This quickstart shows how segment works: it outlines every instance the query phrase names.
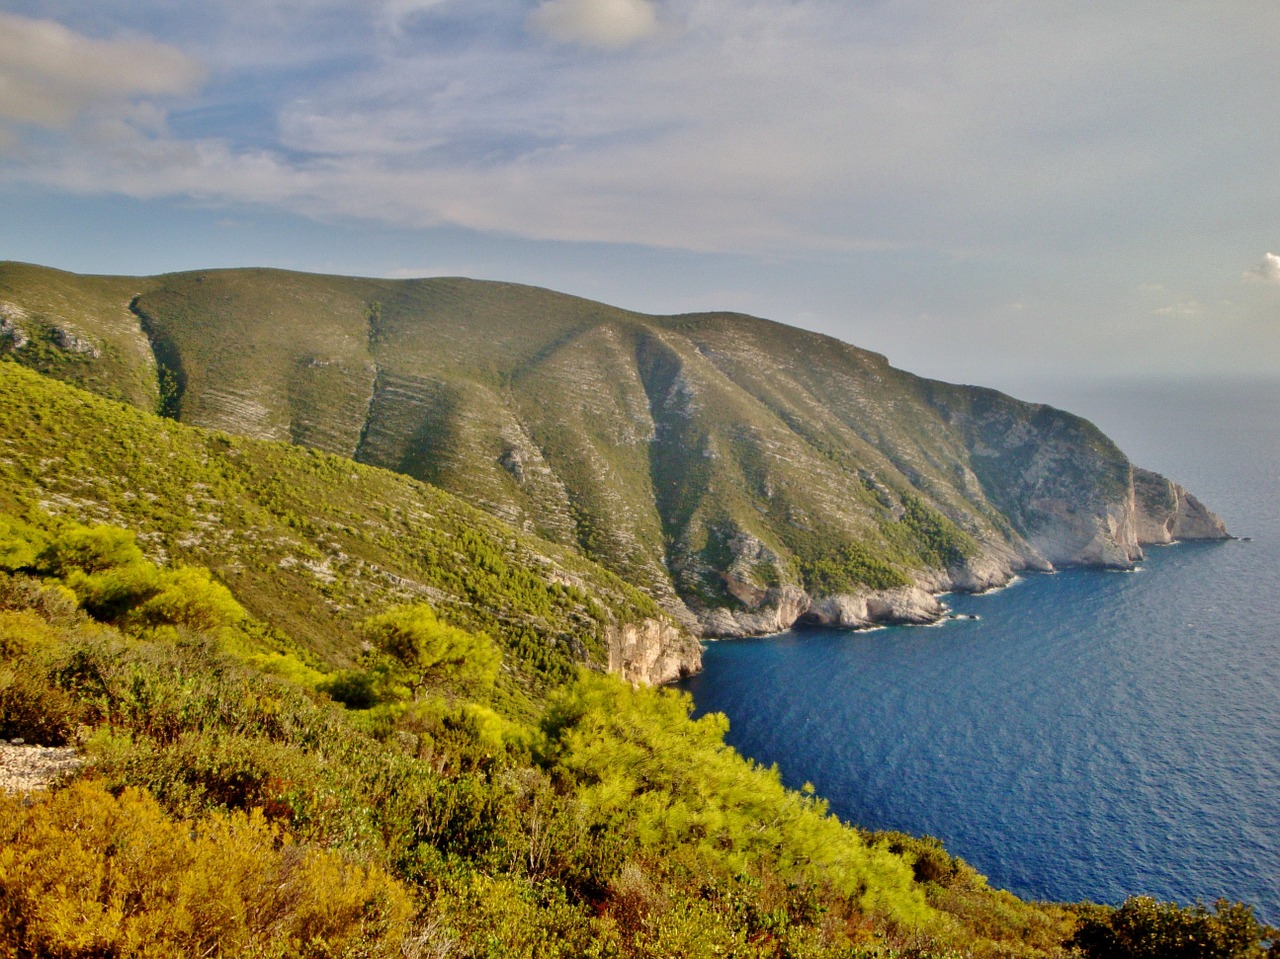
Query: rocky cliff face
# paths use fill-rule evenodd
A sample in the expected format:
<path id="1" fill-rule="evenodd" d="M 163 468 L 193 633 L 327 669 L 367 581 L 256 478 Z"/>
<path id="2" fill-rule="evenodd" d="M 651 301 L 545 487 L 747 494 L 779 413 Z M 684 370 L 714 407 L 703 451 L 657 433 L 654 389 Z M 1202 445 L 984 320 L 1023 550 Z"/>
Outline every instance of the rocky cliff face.
<path id="1" fill-rule="evenodd" d="M 609 658 L 608 669 L 634 685 L 657 685 L 690 675 L 701 668 L 701 649 L 699 643 L 689 633 L 661 620 L 647 619 L 637 623 L 610 626 L 606 633 Z"/>
<path id="2" fill-rule="evenodd" d="M 1136 467 L 1133 472 L 1135 496 L 1135 522 L 1139 542 L 1143 544 L 1165 544 L 1180 540 L 1215 540 L 1229 538 L 1224 522 L 1180 485 L 1156 473 Z"/>
<path id="3" fill-rule="evenodd" d="M 1024 460 L 1016 475 L 1002 477 L 1002 482 L 1025 490 L 1018 513 L 1026 533 L 1010 535 L 1002 542 L 985 542 L 981 551 L 949 569 L 917 569 L 913 585 L 881 590 L 863 589 L 815 596 L 796 586 L 755 589 L 750 587 L 751 561 L 762 559 L 763 548 L 752 537 L 738 537 L 726 578 L 738 606 L 698 610 L 698 618 L 704 637 L 715 638 L 766 635 L 800 624 L 859 629 L 881 625 L 933 623 L 948 613 L 936 595 L 950 591 L 979 592 L 1007 585 L 1019 571 L 1047 572 L 1065 566 L 1132 567 L 1143 558 L 1142 547 L 1186 540 L 1218 540 L 1230 538 L 1224 522 L 1181 486 L 1154 472 L 1131 466 L 1118 451 L 1096 443 L 1071 444 L 1060 441 L 1042 446 Z M 1002 447 L 980 446 L 976 455 L 1000 458 L 1036 438 L 1031 433 L 1001 430 Z M 1092 425 L 1078 420 L 1070 425 L 1094 441 Z M 1124 483 L 1108 482 L 1101 490 L 1096 476 L 1125 477 Z"/>

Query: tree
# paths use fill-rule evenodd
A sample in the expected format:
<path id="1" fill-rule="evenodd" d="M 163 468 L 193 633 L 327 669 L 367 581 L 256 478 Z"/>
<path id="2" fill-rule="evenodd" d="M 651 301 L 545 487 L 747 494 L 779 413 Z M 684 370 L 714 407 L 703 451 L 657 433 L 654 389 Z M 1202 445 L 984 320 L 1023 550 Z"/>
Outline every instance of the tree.
<path id="1" fill-rule="evenodd" d="M 109 526 L 86 526 L 71 524 L 62 530 L 42 553 L 40 557 L 43 572 L 64 577 L 75 570 L 90 574 L 146 561 L 133 532 Z"/>
<path id="2" fill-rule="evenodd" d="M 1259 923 L 1248 906 L 1219 899 L 1211 911 L 1200 903 L 1186 908 L 1170 902 L 1160 902 L 1148 896 L 1130 897 L 1119 909 L 1092 908 L 1084 914 L 1082 923 L 1071 942 L 1092 959 L 1258 959 L 1279 954 L 1276 948 L 1264 952 L 1262 941 L 1276 938 L 1278 932 Z"/>
<path id="3" fill-rule="evenodd" d="M 365 638 L 371 645 L 391 658 L 401 672 L 401 678 L 411 689 L 415 699 L 420 698 L 424 691 L 448 685 L 493 685 L 501 658 L 498 649 L 486 635 L 473 633 L 440 622 L 429 604 L 417 604 L 396 608 L 366 620 L 362 627 Z"/>

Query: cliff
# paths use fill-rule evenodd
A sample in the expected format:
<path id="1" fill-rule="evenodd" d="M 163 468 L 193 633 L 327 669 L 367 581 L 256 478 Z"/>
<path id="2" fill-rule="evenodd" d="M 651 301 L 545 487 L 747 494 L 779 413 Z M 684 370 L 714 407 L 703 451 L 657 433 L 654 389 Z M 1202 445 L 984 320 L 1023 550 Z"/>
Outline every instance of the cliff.
<path id="1" fill-rule="evenodd" d="M 648 316 L 537 288 L 455 278 L 397 281 L 307 275 L 265 270 L 223 270 L 140 278 L 88 278 L 17 264 L 0 264 L 0 312 L 13 328 L 0 347 L 20 363 L 196 425 L 310 446 L 409 475 L 446 490 L 517 528 L 582 553 L 643 590 L 682 626 L 711 636 L 771 633 L 802 619 L 846 625 L 927 619 L 941 608 L 922 594 L 997 587 L 1021 570 L 1083 564 L 1124 567 L 1139 559 L 1143 543 L 1226 534 L 1217 520 L 1180 486 L 1136 468 L 1095 426 L 1071 414 L 988 390 L 926 380 L 892 367 L 884 357 L 824 336 L 737 313 Z M 670 675 L 687 656 L 617 652 L 618 664 L 648 662 L 638 673 Z M 74 331 L 76 350 L 60 345 L 56 330 Z"/>
<path id="2" fill-rule="evenodd" d="M 1216 540 L 1228 538 L 1228 533 L 1224 523 L 1197 499 L 1178 484 L 1154 472 L 1135 468 L 1134 475 L 1136 529 L 1139 540 L 1144 545 L 1166 544 L 1181 540 Z"/>
<path id="3" fill-rule="evenodd" d="M 657 619 L 647 619 L 636 623 L 613 625 L 607 628 L 608 670 L 636 686 L 658 685 L 690 675 L 701 669 L 701 649 L 699 643 L 687 632 L 668 622 Z"/>

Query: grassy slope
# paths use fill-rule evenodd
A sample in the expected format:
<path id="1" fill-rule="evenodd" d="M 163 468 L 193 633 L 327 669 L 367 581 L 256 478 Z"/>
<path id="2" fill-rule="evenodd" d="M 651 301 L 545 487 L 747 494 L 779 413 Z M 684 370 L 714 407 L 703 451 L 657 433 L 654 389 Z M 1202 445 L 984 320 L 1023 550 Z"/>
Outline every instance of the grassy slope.
<path id="1" fill-rule="evenodd" d="M 209 566 L 258 618 L 271 622 L 323 661 L 342 664 L 355 653 L 354 624 L 388 603 L 426 598 L 459 625 L 488 632 L 505 645 L 514 686 L 564 681 L 578 662 L 604 663 L 605 626 L 660 615 L 650 599 L 574 553 L 519 533 L 443 492 L 397 474 L 286 444 L 250 440 L 184 426 L 71 388 L 7 362 L 0 362 L 0 506 L 19 516 L 39 508 L 82 521 L 105 522 L 134 529 L 152 557 Z"/>
<path id="2" fill-rule="evenodd" d="M 129 306 L 131 299 L 152 284 L 147 279 L 83 276 L 20 263 L 4 263 L 0 265 L 0 313 L 25 332 L 30 342 L 17 353 L 22 363 L 113 399 L 118 399 L 146 409 L 154 409 L 158 401 L 157 377 L 150 346 Z M 55 338 L 60 330 L 84 338 L 99 352 L 97 356 L 60 347 Z"/>
<path id="3" fill-rule="evenodd" d="M 455 279 L 384 281 L 253 270 L 210 271 L 133 280 L 94 280 L 9 264 L 0 266 L 0 298 L 27 305 L 53 289 L 93 287 L 97 299 L 81 305 L 77 321 L 107 338 L 105 318 L 119 314 L 127 291 L 180 392 L 167 407 L 184 421 L 250 436 L 292 440 L 427 480 L 524 529 L 577 548 L 676 609 L 673 593 L 695 603 L 734 605 L 724 573 L 756 589 L 785 582 L 814 584 L 818 567 L 829 589 L 877 576 L 896 582 L 988 543 L 1001 547 L 1036 529 L 1026 497 L 1045 492 L 1018 487 L 1019 456 L 975 456 L 982 430 L 1006 430 L 1038 417 L 1096 460 L 1091 475 L 1062 476 L 1059 493 L 1102 500 L 1114 493 L 1107 482 L 1084 492 L 1067 486 L 1111 479 L 1128 469 L 1125 457 L 1084 421 L 995 395 L 935 384 L 891 368 L 884 358 L 819 335 L 732 313 L 653 318 L 533 287 Z M 852 549 L 873 562 L 860 566 L 843 561 Z"/>

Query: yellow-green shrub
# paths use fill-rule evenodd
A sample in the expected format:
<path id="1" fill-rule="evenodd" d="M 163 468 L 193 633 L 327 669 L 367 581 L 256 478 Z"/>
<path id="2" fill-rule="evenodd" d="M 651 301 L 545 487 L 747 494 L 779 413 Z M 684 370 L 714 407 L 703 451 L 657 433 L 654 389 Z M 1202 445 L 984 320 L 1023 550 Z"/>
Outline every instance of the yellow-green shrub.
<path id="1" fill-rule="evenodd" d="M 298 847 L 259 813 L 212 815 L 193 823 L 170 820 L 148 794 L 128 788 L 117 798 L 96 783 L 79 783 L 33 804 L 0 795 L 0 955 L 152 957 L 186 955 L 286 957 L 368 957 L 400 955 L 400 944 L 409 931 L 412 907 L 404 890 L 381 870 L 348 862 L 335 853 Z"/>

